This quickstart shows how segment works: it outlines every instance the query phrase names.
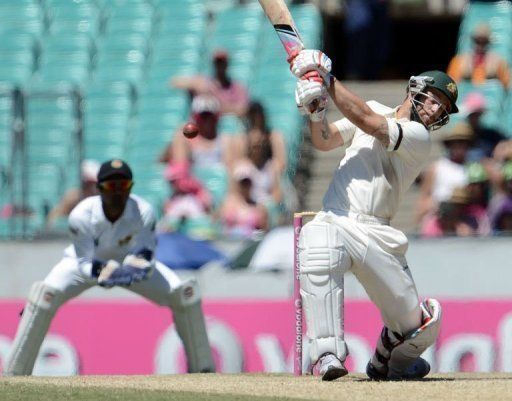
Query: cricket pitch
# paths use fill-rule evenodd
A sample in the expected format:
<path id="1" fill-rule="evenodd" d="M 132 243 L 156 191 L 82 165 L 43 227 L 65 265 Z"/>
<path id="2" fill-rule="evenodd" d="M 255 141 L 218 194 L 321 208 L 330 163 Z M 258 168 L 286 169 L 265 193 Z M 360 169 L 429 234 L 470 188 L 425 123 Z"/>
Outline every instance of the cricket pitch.
<path id="1" fill-rule="evenodd" d="M 362 374 L 352 374 L 332 382 L 323 382 L 317 377 L 308 376 L 296 377 L 286 374 L 209 374 L 130 376 L 85 376 L 63 377 L 0 377 L 0 401 L 36 401 L 131 400 L 154 401 L 158 400 L 189 401 L 214 401 L 229 400 L 252 401 L 287 400 L 386 401 L 418 401 L 422 400 L 451 401 L 501 401 L 512 400 L 512 374 L 504 373 L 476 373 L 432 374 L 422 381 L 399 382 L 371 382 Z"/>

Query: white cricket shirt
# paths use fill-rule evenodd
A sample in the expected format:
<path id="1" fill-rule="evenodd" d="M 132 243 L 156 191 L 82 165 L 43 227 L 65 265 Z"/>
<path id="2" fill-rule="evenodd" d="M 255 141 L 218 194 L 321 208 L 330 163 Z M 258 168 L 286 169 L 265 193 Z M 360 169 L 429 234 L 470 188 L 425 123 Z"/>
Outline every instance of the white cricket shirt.
<path id="1" fill-rule="evenodd" d="M 69 217 L 69 226 L 73 244 L 65 249 L 64 256 L 74 257 L 78 259 L 80 271 L 90 277 L 92 268 L 92 260 L 107 261 L 111 259 L 121 263 L 126 255 L 136 252 L 144 248 L 154 251 L 156 246 L 155 227 L 155 219 L 152 207 L 147 201 L 135 195 L 130 195 L 123 213 L 119 219 L 112 223 L 105 217 L 100 196 L 89 197 L 80 202 L 72 211 Z"/>
<path id="2" fill-rule="evenodd" d="M 391 220 L 398 210 L 400 202 L 404 194 L 411 185 L 427 163 L 431 147 L 430 133 L 422 124 L 405 119 L 396 120 L 395 115 L 395 110 L 374 101 L 368 101 L 368 106 L 377 113 L 386 117 L 389 129 L 390 143 L 387 148 L 378 140 L 372 136 L 368 135 L 345 118 L 334 123 L 338 128 L 345 144 L 349 145 L 344 156 L 337 169 L 323 200 L 323 207 L 324 211 L 341 212 L 354 212 Z"/>

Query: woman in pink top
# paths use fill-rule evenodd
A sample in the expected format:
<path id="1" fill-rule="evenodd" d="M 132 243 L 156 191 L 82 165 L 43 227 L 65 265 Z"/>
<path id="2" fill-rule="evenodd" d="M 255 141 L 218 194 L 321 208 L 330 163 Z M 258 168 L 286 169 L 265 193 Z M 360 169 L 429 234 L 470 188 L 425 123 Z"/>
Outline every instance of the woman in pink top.
<path id="1" fill-rule="evenodd" d="M 231 166 L 233 156 L 229 150 L 232 145 L 228 136 L 222 136 L 218 129 L 219 113 L 219 102 L 212 96 L 201 95 L 194 98 L 191 107 L 191 121 L 198 125 L 199 133 L 196 137 L 189 139 L 184 136 L 180 127 L 174 135 L 172 142 L 166 148 L 160 158 L 160 162 L 188 163 L 192 166 L 209 168 L 219 166 Z"/>
<path id="2" fill-rule="evenodd" d="M 266 208 L 262 205 L 255 202 L 251 196 L 252 186 L 251 168 L 246 165 L 238 165 L 233 172 L 233 181 L 229 192 L 219 210 L 219 218 L 223 226 L 225 234 L 231 237 L 249 237 L 257 230 L 266 230 L 268 227 L 268 218 Z"/>

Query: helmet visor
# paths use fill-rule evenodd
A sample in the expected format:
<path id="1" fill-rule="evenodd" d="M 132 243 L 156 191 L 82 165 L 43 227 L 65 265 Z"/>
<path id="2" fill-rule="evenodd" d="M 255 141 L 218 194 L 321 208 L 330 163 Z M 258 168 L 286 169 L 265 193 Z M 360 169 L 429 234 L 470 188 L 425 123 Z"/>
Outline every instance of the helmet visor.
<path id="1" fill-rule="evenodd" d="M 428 80 L 431 78 L 422 76 L 414 77 L 414 76 L 410 78 L 409 85 L 409 91 L 413 108 L 415 112 L 428 130 L 435 130 L 445 125 L 449 122 L 449 115 L 450 111 L 447 107 L 441 100 L 440 96 L 443 96 L 443 93 L 434 88 L 428 87 Z"/>
<path id="2" fill-rule="evenodd" d="M 414 109 L 427 129 L 432 130 L 436 130 L 447 124 L 450 118 L 449 112 L 445 106 L 437 97 L 430 94 L 431 93 L 420 92 L 411 98 Z"/>

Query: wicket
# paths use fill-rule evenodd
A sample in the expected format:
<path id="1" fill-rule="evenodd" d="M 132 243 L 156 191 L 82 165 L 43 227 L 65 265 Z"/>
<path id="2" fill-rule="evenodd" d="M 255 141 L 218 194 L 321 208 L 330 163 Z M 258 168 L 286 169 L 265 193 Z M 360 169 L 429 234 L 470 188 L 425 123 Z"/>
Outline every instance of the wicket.
<path id="1" fill-rule="evenodd" d="M 294 213 L 294 267 L 293 271 L 294 277 L 294 293 L 293 298 L 295 314 L 295 331 L 294 354 L 294 375 L 298 376 L 302 375 L 303 355 L 303 321 L 302 300 L 300 292 L 300 265 L 298 253 L 298 245 L 300 233 L 303 225 L 303 221 L 304 217 L 314 217 L 316 212 L 307 211 L 303 212 Z"/>

